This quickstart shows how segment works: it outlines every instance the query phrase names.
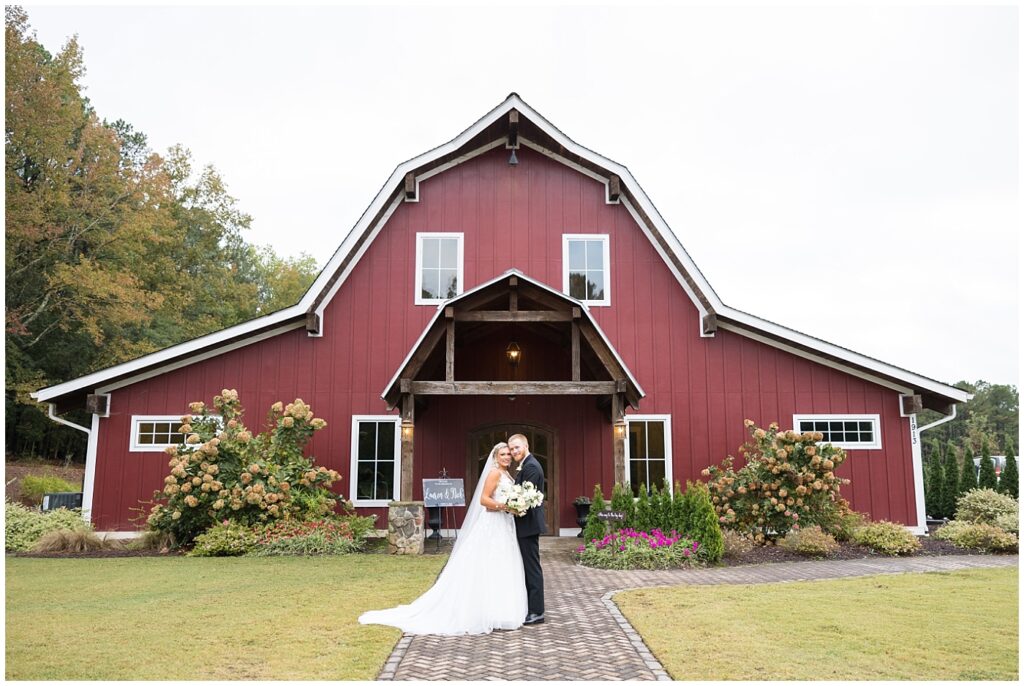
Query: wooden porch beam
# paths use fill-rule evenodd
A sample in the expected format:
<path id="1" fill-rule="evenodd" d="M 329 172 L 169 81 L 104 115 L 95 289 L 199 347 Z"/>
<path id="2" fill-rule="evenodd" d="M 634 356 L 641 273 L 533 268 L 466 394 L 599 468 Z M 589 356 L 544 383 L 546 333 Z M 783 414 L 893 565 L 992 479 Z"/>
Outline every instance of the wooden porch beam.
<path id="1" fill-rule="evenodd" d="M 454 320 L 464 322 L 564 322 L 573 321 L 572 313 L 568 311 L 524 310 L 515 311 L 489 310 L 479 310 L 475 311 L 462 311 L 454 313 Z"/>
<path id="2" fill-rule="evenodd" d="M 468 381 L 452 382 L 430 381 L 412 381 L 411 386 L 412 392 L 418 395 L 608 395 L 616 393 L 616 384 L 612 381 L 586 382 L 560 381 L 527 381 L 523 382 L 501 381 Z"/>
<path id="3" fill-rule="evenodd" d="M 449 317 L 446 322 L 446 353 L 445 376 L 446 381 L 450 383 L 454 381 L 455 351 L 455 320 Z"/>
<path id="4" fill-rule="evenodd" d="M 571 367 L 572 380 L 576 382 L 580 381 L 581 376 L 580 363 L 581 354 L 580 353 L 580 333 L 578 321 L 574 319 L 571 325 L 571 343 L 572 369 Z"/>

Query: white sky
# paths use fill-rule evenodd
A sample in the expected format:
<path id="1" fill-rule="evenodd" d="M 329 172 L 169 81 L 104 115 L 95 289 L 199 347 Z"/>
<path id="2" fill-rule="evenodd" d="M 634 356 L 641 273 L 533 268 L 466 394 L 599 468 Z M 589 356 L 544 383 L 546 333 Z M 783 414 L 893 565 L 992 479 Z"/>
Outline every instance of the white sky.
<path id="1" fill-rule="evenodd" d="M 102 118 L 127 120 L 146 135 L 157 152 L 181 142 L 200 164 L 213 163 L 254 223 L 249 239 L 286 255 L 309 252 L 323 265 L 398 163 L 451 139 L 514 90 L 575 141 L 628 166 L 726 304 L 939 380 L 977 379 L 1018 383 L 1019 16 L 1017 7 L 592 8 L 500 8 L 50 7 L 29 5 L 26 10 L 41 42 L 54 52 L 75 32 L 85 50 L 85 92 Z"/>

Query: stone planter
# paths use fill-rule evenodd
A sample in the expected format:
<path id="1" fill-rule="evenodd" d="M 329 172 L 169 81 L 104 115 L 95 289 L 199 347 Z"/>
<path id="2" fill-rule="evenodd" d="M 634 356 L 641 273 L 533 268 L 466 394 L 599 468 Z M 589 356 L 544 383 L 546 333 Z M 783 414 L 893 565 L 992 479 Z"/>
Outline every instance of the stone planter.
<path id="1" fill-rule="evenodd" d="M 422 502 L 404 502 L 394 501 L 389 504 L 388 525 L 388 549 L 390 554 L 422 554 L 424 546 L 424 506 Z"/>

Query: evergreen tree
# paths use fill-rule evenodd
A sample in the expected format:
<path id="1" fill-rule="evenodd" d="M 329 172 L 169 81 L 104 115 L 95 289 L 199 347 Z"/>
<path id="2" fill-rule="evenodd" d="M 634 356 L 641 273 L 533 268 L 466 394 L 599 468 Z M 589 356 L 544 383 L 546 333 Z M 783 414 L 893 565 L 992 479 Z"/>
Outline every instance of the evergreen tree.
<path id="1" fill-rule="evenodd" d="M 959 495 L 959 471 L 954 448 L 947 443 L 944 447 L 942 500 L 943 516 L 952 520 L 955 514 L 957 499 Z"/>
<path id="2" fill-rule="evenodd" d="M 611 502 L 611 510 L 625 513 L 625 519 L 621 522 L 610 522 L 613 530 L 618 530 L 624 528 L 634 528 L 635 522 L 635 511 L 634 501 L 631 489 L 627 486 L 620 483 L 616 483 L 613 488 Z"/>
<path id="3" fill-rule="evenodd" d="M 1014 498 L 1019 498 L 1019 472 L 1016 458 L 1013 446 L 1009 444 L 1006 451 L 1006 463 L 999 477 L 998 491 Z"/>
<path id="4" fill-rule="evenodd" d="M 995 490 L 998 485 L 994 466 L 994 462 L 991 457 L 988 442 L 986 441 L 982 443 L 980 468 L 978 484 L 979 488 L 985 488 Z"/>
<path id="5" fill-rule="evenodd" d="M 679 534 L 683 534 L 687 517 L 687 510 L 686 506 L 687 502 L 684 495 L 679 482 L 675 481 L 674 495 L 672 503 L 672 507 L 671 526 L 669 531 L 674 530 Z"/>
<path id="6" fill-rule="evenodd" d="M 652 527 L 652 508 L 649 495 L 645 485 L 641 485 L 639 489 L 639 496 L 636 506 L 636 524 L 635 529 L 638 531 L 649 531 Z"/>
<path id="7" fill-rule="evenodd" d="M 942 502 L 942 495 L 943 473 L 940 447 L 937 439 L 934 439 L 929 461 L 925 489 L 926 513 L 933 518 L 939 519 L 943 517 Z"/>
<path id="8" fill-rule="evenodd" d="M 595 487 L 590 509 L 585 527 L 583 533 L 583 540 L 584 544 L 590 543 L 594 540 L 601 540 L 606 534 L 606 525 L 604 521 L 598 518 L 598 513 L 605 511 L 605 500 L 599 483 Z"/>
<path id="9" fill-rule="evenodd" d="M 963 460 L 960 478 L 959 493 L 961 496 L 967 492 L 978 488 L 973 452 L 970 446 L 966 445 L 963 452 Z"/>
<path id="10" fill-rule="evenodd" d="M 692 485 L 688 483 L 687 494 L 691 494 L 691 502 L 693 506 L 692 519 L 693 523 L 692 538 L 700 544 L 698 551 L 710 562 L 718 562 L 721 558 L 724 551 L 724 542 L 719 522 L 706 485 L 699 481 Z"/>

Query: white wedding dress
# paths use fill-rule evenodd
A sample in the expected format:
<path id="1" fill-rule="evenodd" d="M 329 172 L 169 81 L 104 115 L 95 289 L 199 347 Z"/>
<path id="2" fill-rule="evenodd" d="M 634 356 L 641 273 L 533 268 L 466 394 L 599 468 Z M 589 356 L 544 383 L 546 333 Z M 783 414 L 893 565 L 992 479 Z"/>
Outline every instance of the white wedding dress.
<path id="1" fill-rule="evenodd" d="M 397 627 L 407 634 L 459 635 L 466 634 L 485 634 L 497 630 L 518 629 L 523 623 L 528 611 L 523 564 L 518 544 L 513 516 L 507 513 L 487 511 L 480 503 L 480 492 L 494 461 L 493 450 L 472 501 L 468 505 L 467 516 L 449 560 L 432 587 L 412 603 L 384 610 L 366 612 L 359 617 L 360 624 L 379 624 Z M 493 498 L 503 503 L 501 488 L 497 488 Z M 499 482 L 512 483 L 512 479 L 503 474 Z"/>

